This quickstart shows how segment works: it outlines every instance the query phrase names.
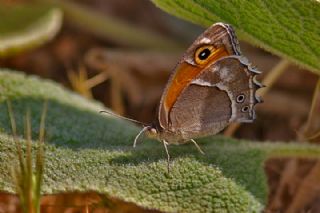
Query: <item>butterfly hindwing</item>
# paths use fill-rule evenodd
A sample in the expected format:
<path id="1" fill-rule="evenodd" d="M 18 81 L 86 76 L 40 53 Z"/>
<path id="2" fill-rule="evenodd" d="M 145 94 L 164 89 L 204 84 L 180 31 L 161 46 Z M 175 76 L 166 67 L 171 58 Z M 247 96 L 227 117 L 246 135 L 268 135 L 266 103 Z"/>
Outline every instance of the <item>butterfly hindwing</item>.
<path id="1" fill-rule="evenodd" d="M 179 131 L 184 138 L 187 139 L 208 135 L 215 134 L 223 129 L 231 122 L 250 122 L 254 120 L 255 116 L 254 106 L 258 101 L 255 94 L 260 85 L 255 82 L 254 78 L 257 73 L 239 56 L 229 56 L 221 59 L 209 66 L 186 87 L 181 93 L 169 113 L 169 127 L 170 131 Z"/>
<path id="2" fill-rule="evenodd" d="M 192 84 L 185 89 L 181 94 L 172 108 L 169 115 L 169 130 L 173 132 L 179 132 L 184 140 L 185 140 L 202 136 L 215 134 L 222 130 L 229 122 L 232 113 L 231 102 L 226 92 L 221 90 L 216 87 L 209 87 Z"/>
<path id="3" fill-rule="evenodd" d="M 260 88 L 261 86 L 255 79 L 257 73 L 247 62 L 245 58 L 238 56 L 230 56 L 222 59 L 218 61 L 212 65 L 204 72 L 192 81 L 191 84 L 193 84 L 218 87 L 219 89 L 227 92 L 229 97 L 232 102 L 233 113 L 230 121 L 243 122 L 250 122 L 255 119 L 254 106 L 260 100 L 256 96 L 256 90 Z"/>

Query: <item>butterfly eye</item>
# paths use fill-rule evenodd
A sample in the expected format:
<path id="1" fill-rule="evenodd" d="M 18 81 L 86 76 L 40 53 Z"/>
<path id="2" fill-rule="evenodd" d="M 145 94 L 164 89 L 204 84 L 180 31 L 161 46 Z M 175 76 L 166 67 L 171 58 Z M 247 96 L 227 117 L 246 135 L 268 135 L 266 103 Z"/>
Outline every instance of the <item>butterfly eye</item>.
<path id="1" fill-rule="evenodd" d="M 246 112 L 250 109 L 249 108 L 248 106 L 244 106 L 241 110 L 241 112 Z"/>
<path id="2" fill-rule="evenodd" d="M 206 48 L 200 52 L 198 56 L 198 57 L 200 60 L 204 60 L 208 58 L 211 53 L 211 51 L 207 48 Z"/>
<path id="3" fill-rule="evenodd" d="M 243 94 L 239 94 L 241 95 L 238 95 L 236 99 L 237 103 L 241 103 L 245 100 L 245 96 Z"/>
<path id="4" fill-rule="evenodd" d="M 207 59 L 211 56 L 215 49 L 212 45 L 207 45 L 203 46 L 197 49 L 195 53 L 195 62 L 198 64 L 202 64 L 206 63 Z"/>

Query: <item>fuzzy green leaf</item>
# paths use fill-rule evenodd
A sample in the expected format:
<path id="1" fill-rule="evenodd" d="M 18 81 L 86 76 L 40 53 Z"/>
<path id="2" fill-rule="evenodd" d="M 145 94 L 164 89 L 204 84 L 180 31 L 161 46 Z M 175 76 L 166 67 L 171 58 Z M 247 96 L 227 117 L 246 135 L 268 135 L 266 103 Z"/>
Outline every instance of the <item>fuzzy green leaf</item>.
<path id="1" fill-rule="evenodd" d="M 266 179 L 263 169 L 263 162 L 272 153 L 278 156 L 288 156 L 300 153 L 304 156 L 320 156 L 320 149 L 314 146 L 298 145 L 291 146 L 284 144 L 279 145 L 252 143 L 225 138 L 220 136 L 203 139 L 198 141 L 207 154 L 202 156 L 192 144 L 177 146 L 170 146 L 169 149 L 172 159 L 171 175 L 167 174 L 165 153 L 161 144 L 151 140 L 145 140 L 135 149 L 131 148 L 133 140 L 139 129 L 129 123 L 107 115 L 99 114 L 99 110 L 104 109 L 102 105 L 85 99 L 68 91 L 52 82 L 42 80 L 36 77 L 28 77 L 17 72 L 2 70 L 0 74 L 0 162 L 0 191 L 14 192 L 14 188 L 10 174 L 10 170 L 15 164 L 12 154 L 15 146 L 10 135 L 10 124 L 5 100 L 10 99 L 14 110 L 19 132 L 22 133 L 23 117 L 27 109 L 31 110 L 33 138 L 37 138 L 43 101 L 47 99 L 49 103 L 46 123 L 47 139 L 46 145 L 44 182 L 42 188 L 42 194 L 52 194 L 61 192 L 82 191 L 95 191 L 135 203 L 145 208 L 157 209 L 169 212 L 201 212 L 205 211 L 228 212 L 260 212 L 262 205 L 266 200 L 267 194 Z"/>
<path id="2" fill-rule="evenodd" d="M 0 24 L 0 57 L 12 55 L 17 53 L 28 49 L 37 47 L 42 44 L 50 40 L 56 35 L 60 28 L 62 23 L 62 14 L 61 10 L 49 6 L 44 4 L 28 4 L 6 5 L 5 3 L 0 5 L 0 15 L 1 19 Z"/>
<path id="3" fill-rule="evenodd" d="M 226 0 L 152 0 L 156 5 L 168 12 L 175 15 L 204 26 L 209 26 L 215 22 L 222 21 L 230 24 L 235 27 L 240 38 L 259 46 L 273 53 L 286 58 L 308 68 L 313 71 L 320 74 L 320 6 L 320 2 L 315 0 L 304 0 L 306 1 L 296 0 L 291 1 L 285 0 L 278 0 L 266 1 L 258 0 L 248 1 Z"/>

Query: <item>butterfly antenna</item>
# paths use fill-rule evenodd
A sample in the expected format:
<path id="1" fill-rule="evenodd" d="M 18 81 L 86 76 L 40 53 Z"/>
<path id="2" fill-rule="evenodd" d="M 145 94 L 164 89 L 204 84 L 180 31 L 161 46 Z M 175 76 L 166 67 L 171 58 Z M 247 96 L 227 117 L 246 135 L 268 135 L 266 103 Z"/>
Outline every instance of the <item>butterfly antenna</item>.
<path id="1" fill-rule="evenodd" d="M 140 138 L 140 135 L 149 129 L 149 126 L 145 126 L 137 135 L 134 140 L 133 147 L 135 148 L 139 138 Z"/>
<path id="2" fill-rule="evenodd" d="M 127 118 L 123 116 L 116 114 L 110 111 L 106 111 L 102 110 L 101 112 L 100 110 L 100 113 L 104 113 L 117 117 L 121 119 L 127 120 L 138 124 L 144 126 L 148 126 L 148 125 L 144 123 L 133 119 Z"/>

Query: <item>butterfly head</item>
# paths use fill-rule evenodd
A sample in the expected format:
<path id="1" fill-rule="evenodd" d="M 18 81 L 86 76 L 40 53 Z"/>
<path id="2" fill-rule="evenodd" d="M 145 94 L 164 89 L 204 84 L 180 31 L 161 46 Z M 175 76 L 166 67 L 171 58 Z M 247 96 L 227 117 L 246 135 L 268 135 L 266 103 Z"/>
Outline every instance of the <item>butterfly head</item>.
<path id="1" fill-rule="evenodd" d="M 159 135 L 159 132 L 157 128 L 153 125 L 149 126 L 148 125 L 146 132 L 147 137 L 155 139 L 158 139 Z"/>

